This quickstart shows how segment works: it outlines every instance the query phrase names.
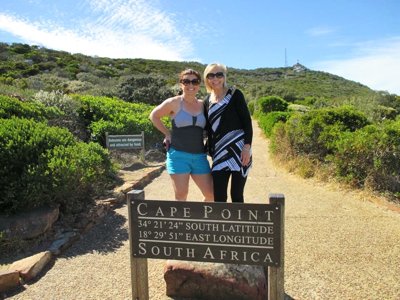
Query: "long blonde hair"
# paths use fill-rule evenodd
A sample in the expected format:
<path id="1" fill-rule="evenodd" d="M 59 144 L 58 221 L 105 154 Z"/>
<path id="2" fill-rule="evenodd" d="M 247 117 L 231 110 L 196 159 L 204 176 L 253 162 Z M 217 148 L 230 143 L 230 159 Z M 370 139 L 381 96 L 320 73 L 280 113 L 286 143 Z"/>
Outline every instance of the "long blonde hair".
<path id="1" fill-rule="evenodd" d="M 209 84 L 208 81 L 207 76 L 213 68 L 218 67 L 222 69 L 224 74 L 224 87 L 226 88 L 228 87 L 227 82 L 227 68 L 225 65 L 218 63 L 214 63 L 207 65 L 207 66 L 204 71 L 204 80 L 206 89 L 208 93 L 211 93 L 213 90 Z"/>

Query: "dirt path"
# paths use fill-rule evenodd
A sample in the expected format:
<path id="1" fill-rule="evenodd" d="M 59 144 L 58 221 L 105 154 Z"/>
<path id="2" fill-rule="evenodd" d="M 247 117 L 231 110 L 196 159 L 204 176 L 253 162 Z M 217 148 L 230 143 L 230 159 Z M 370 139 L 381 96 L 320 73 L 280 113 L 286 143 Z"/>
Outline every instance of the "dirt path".
<path id="1" fill-rule="evenodd" d="M 331 185 L 320 184 L 313 180 L 304 180 L 276 167 L 269 158 L 268 143 L 254 122 L 255 128 L 253 148 L 254 166 L 250 173 L 245 193 L 246 202 L 259 203 L 266 201 L 269 193 L 283 193 L 286 199 L 285 238 L 285 292 L 294 299 L 400 299 L 400 214 L 363 199 L 358 192 L 345 191 Z M 9 299 L 130 299 L 131 291 L 130 282 L 128 233 L 126 220 L 127 210 L 125 205 L 108 215 L 102 223 L 95 227 L 80 241 L 67 250 L 39 280 L 26 286 L 26 290 L 15 294 Z M 150 299 L 171 299 L 165 296 L 165 284 L 163 278 L 164 260 L 149 260 L 149 273 Z M 173 199 L 173 192 L 168 175 L 164 172 L 145 188 L 146 199 Z M 196 187 L 191 184 L 189 199 L 198 200 L 202 198 Z"/>

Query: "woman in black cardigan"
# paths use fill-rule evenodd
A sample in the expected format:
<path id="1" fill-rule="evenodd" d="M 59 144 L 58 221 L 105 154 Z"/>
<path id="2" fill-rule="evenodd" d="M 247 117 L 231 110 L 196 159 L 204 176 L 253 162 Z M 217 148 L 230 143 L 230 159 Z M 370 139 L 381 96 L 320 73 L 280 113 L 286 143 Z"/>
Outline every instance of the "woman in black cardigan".
<path id="1" fill-rule="evenodd" d="M 209 153 L 212 157 L 213 163 L 212 168 L 212 172 L 214 191 L 214 200 L 217 202 L 227 202 L 227 189 L 230 176 L 231 178 L 231 189 L 230 193 L 232 202 L 244 202 L 243 196 L 245 183 L 252 163 L 251 145 L 253 132 L 251 118 L 243 93 L 239 90 L 233 87 L 228 87 L 226 81 L 227 67 L 221 64 L 210 64 L 205 69 L 204 74 L 206 89 L 210 93 L 205 100 L 205 106 L 207 113 L 207 128 Z"/>

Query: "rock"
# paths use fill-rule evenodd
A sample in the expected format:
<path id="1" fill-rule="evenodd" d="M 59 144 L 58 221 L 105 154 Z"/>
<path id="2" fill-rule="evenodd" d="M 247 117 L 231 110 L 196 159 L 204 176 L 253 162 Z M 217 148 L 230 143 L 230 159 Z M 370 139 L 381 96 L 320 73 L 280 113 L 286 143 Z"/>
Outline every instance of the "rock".
<path id="1" fill-rule="evenodd" d="M 41 235 L 51 228 L 52 226 L 57 220 L 59 216 L 59 209 L 55 208 L 41 207 L 28 212 L 21 213 L 17 215 L 9 216 L 0 216 L 0 232 L 5 232 L 5 239 L 31 239 Z"/>
<path id="2" fill-rule="evenodd" d="M 39 253 L 30 257 L 22 259 L 13 263 L 9 268 L 9 271 L 18 271 L 21 277 L 26 281 L 28 281 L 36 277 L 42 270 L 51 260 L 52 256 L 50 251 L 46 251 Z"/>
<path id="3" fill-rule="evenodd" d="M 263 267 L 261 266 L 240 265 L 216 263 L 209 263 L 169 260 L 168 260 L 164 269 L 164 278 L 166 282 L 167 296 L 172 297 L 193 298 L 197 299 L 240 300 L 245 300 L 267 299 L 267 285 Z"/>
<path id="4" fill-rule="evenodd" d="M 4 292 L 17 286 L 20 285 L 20 276 L 18 271 L 7 271 L 3 272 L 0 272 L 0 292 Z M 1 298 L 1 294 L 0 296 Z"/>
<path id="5" fill-rule="evenodd" d="M 166 157 L 162 150 L 156 149 L 150 149 L 152 150 L 148 150 L 145 154 L 145 159 L 148 161 L 160 162 L 164 162 L 166 158 Z"/>
<path id="6" fill-rule="evenodd" d="M 96 202 L 98 205 L 113 206 L 117 205 L 118 203 L 118 199 L 115 197 L 111 197 L 104 199 L 100 199 L 96 200 Z"/>
<path id="7" fill-rule="evenodd" d="M 58 236 L 58 237 L 50 246 L 48 250 L 54 255 L 58 255 L 64 250 L 72 245 L 72 243 L 80 238 L 80 234 L 74 231 L 68 231 L 70 232 L 65 232 Z"/>

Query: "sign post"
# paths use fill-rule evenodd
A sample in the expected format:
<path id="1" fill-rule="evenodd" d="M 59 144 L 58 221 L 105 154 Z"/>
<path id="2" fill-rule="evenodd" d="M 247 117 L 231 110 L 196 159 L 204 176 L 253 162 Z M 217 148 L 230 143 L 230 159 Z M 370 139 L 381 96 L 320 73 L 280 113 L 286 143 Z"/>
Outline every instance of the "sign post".
<path id="1" fill-rule="evenodd" d="M 283 195 L 271 195 L 269 204 L 252 204 L 156 200 L 144 200 L 144 191 L 132 191 L 127 194 L 129 217 L 130 243 L 132 267 L 139 270 L 132 270 L 132 287 L 133 299 L 146 299 L 146 292 L 137 290 L 140 286 L 145 289 L 148 285 L 147 272 L 147 262 L 145 268 L 143 261 L 148 258 L 237 264 L 258 265 L 264 266 L 267 278 L 268 286 L 268 299 L 283 299 L 283 232 L 284 210 Z M 140 281 L 137 276 L 142 277 Z"/>
<path id="2" fill-rule="evenodd" d="M 136 233 L 129 225 L 129 236 L 131 259 L 130 257 L 131 265 L 131 279 L 132 295 L 132 299 L 137 300 L 145 300 L 149 299 L 148 286 L 148 276 L 147 259 L 143 258 L 132 258 L 133 248 L 133 238 Z M 127 202 L 128 210 L 129 219 L 132 213 L 132 207 L 131 203 L 137 200 L 144 200 L 144 190 L 134 190 L 129 192 L 128 193 L 128 200 Z"/>
<path id="3" fill-rule="evenodd" d="M 268 299 L 281 299 L 283 300 L 285 295 L 284 290 L 284 223 L 284 219 L 285 211 L 284 213 L 285 203 L 285 197 L 281 194 L 269 194 L 269 204 L 281 205 L 280 215 L 281 213 L 280 234 L 280 267 L 270 266 L 266 267 L 264 270 L 267 279 L 268 291 Z"/>

